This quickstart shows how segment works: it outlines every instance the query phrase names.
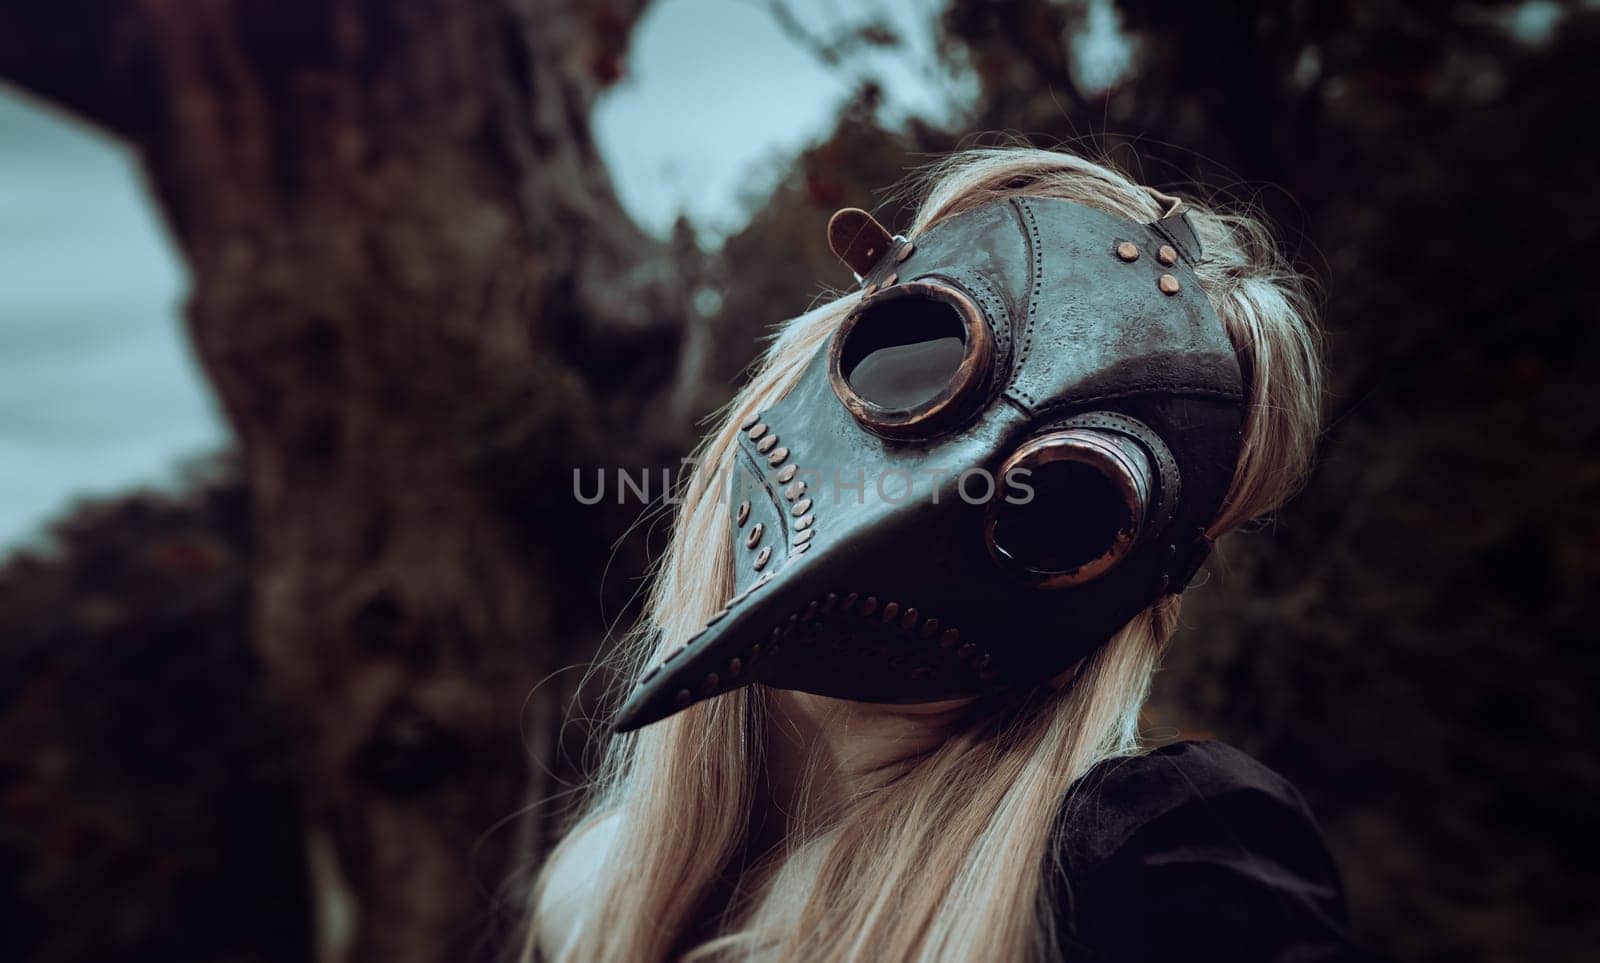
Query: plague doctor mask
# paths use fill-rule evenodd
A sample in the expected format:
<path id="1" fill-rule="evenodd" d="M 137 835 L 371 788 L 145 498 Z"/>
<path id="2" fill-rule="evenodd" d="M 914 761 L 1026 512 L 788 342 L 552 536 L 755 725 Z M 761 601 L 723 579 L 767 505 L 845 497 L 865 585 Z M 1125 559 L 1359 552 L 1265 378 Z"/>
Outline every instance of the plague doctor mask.
<path id="1" fill-rule="evenodd" d="M 1192 269 L 1202 254 L 1188 215 L 1173 213 L 1149 225 L 1066 200 L 1011 197 L 947 218 L 911 241 L 892 236 L 865 212 L 847 208 L 829 222 L 830 245 L 862 280 L 864 295 L 781 401 L 743 420 L 728 477 L 728 538 L 734 558 L 735 593 L 702 630 L 644 675 L 617 717 L 617 731 L 637 729 L 701 700 L 752 683 L 865 702 L 920 703 L 1037 685 L 1064 672 L 1164 594 L 1181 592 L 1211 549 L 1204 529 L 1216 516 L 1235 472 L 1245 408 L 1237 354 Z"/>

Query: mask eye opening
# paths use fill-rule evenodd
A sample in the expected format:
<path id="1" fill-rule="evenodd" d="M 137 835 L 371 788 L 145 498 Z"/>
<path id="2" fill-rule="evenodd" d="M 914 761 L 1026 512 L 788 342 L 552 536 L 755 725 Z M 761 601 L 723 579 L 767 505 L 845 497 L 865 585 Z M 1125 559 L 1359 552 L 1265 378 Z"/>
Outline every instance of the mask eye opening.
<path id="1" fill-rule="evenodd" d="M 1076 427 L 1048 433 L 1023 443 L 1002 465 L 999 478 L 1009 479 L 1021 469 L 1031 497 L 1023 504 L 996 497 L 985 516 L 985 542 L 994 560 L 1042 588 L 1064 588 L 1088 583 L 1111 571 L 1131 553 L 1143 529 L 1158 482 L 1154 467 L 1136 440 L 1121 434 L 1092 428 Z"/>
<path id="2" fill-rule="evenodd" d="M 829 345 L 829 378 L 835 394 L 864 428 L 881 436 L 896 439 L 929 437 L 959 420 L 988 384 L 995 352 L 994 339 L 976 303 L 955 288 L 932 281 L 913 281 L 890 287 L 864 299 L 845 319 Z"/>

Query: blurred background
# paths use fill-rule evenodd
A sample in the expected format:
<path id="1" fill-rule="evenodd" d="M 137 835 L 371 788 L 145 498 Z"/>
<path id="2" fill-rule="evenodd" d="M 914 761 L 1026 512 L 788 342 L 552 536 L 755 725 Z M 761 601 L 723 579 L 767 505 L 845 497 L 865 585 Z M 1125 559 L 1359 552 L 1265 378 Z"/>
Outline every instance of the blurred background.
<path id="1" fill-rule="evenodd" d="M 970 144 L 1068 145 L 1170 190 L 1258 209 L 1319 287 L 1332 379 L 1329 429 L 1311 486 L 1274 520 L 1230 537 L 1194 590 L 1148 717 L 1153 739 L 1225 737 L 1294 779 L 1326 826 L 1364 939 L 1399 960 L 1584 961 L 1600 941 L 1600 885 L 1586 838 L 1600 814 L 1593 617 L 1600 549 L 1593 120 L 1600 84 L 1600 4 L 1584 2 L 1169 4 L 1127 0 L 791 0 L 398 0 L 392 3 L 220 0 L 0 2 L 0 960 L 495 960 L 509 951 L 521 893 L 593 752 L 580 668 L 633 617 L 642 577 L 665 538 L 665 512 L 571 500 L 573 468 L 677 466 L 776 323 L 852 280 L 823 244 L 826 217 L 849 204 L 905 225 L 904 176 L 939 153 Z"/>

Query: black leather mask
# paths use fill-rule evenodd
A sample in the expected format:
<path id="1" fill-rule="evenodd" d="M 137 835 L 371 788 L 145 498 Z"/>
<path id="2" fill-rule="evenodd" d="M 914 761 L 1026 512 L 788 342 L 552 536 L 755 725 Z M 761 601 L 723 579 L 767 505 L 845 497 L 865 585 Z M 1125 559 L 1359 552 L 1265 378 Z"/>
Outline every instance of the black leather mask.
<path id="1" fill-rule="evenodd" d="M 909 243 L 892 237 L 861 211 L 842 212 L 829 227 L 835 250 L 862 275 L 866 294 L 783 400 L 742 424 L 728 494 L 736 593 L 702 631 L 645 675 L 619 714 L 617 731 L 639 728 L 699 701 L 753 682 L 859 701 L 917 703 L 1036 685 L 1063 672 L 1163 594 L 1181 592 L 1211 548 L 1203 530 L 1216 515 L 1236 467 L 1243 414 L 1242 380 L 1235 351 L 1191 268 L 1201 251 L 1186 215 L 1142 225 L 1076 202 L 1013 197 L 949 218 Z"/>

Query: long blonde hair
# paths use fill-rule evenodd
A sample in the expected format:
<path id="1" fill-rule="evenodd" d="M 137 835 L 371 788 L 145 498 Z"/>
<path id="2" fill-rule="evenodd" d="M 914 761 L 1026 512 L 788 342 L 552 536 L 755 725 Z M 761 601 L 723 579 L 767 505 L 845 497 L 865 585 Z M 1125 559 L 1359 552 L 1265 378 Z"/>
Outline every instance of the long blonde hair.
<path id="1" fill-rule="evenodd" d="M 687 945 L 699 914 L 735 869 L 730 864 L 743 848 L 765 746 L 764 690 L 754 685 L 693 706 L 667 720 L 611 741 L 579 821 L 546 864 L 539 891 L 564 853 L 593 828 L 607 822 L 609 844 L 587 872 L 583 915 L 570 923 L 560 960 L 639 962 L 673 957 L 805 960 L 1045 960 L 1057 957 L 1050 870 L 1055 819 L 1072 784 L 1098 762 L 1139 751 L 1138 718 L 1159 656 L 1179 617 L 1178 596 L 1152 603 L 1079 667 L 1071 685 L 1022 692 L 963 727 L 900 779 L 845 806 L 803 838 L 789 840 L 764 898 L 744 916 L 724 919 L 726 935 L 697 947 Z M 1197 274 L 1237 349 L 1250 394 L 1243 444 L 1230 492 L 1209 532 L 1213 538 L 1278 506 L 1302 480 L 1314 451 L 1321 387 L 1318 346 L 1301 277 L 1284 262 L 1257 219 L 1184 201 L 1206 252 Z M 782 397 L 860 296 L 852 293 L 783 324 L 754 375 L 704 442 L 650 597 L 642 631 L 614 658 L 625 682 L 697 631 L 733 591 L 726 503 L 718 495 L 740 421 Z M 1000 198 L 1022 195 L 1070 199 L 1144 223 L 1162 216 L 1166 200 L 1113 168 L 1063 151 L 999 148 L 964 151 L 932 166 L 921 180 L 923 199 L 908 234 L 913 238 L 943 219 Z M 529 955 L 550 911 L 542 899 L 530 930 Z"/>

